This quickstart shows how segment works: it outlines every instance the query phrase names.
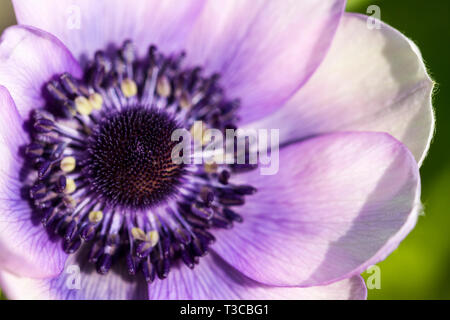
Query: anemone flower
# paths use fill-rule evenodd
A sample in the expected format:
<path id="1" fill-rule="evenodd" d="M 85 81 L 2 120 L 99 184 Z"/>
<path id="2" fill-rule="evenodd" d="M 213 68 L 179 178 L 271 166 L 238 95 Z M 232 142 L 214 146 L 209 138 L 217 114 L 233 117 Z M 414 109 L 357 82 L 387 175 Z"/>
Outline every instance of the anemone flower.
<path id="1" fill-rule="evenodd" d="M 434 125 L 431 102 L 432 84 L 417 47 L 400 33 L 381 22 L 380 28 L 368 28 L 366 16 L 344 13 L 345 0 L 248 1 L 108 0 L 87 1 L 51 0 L 34 1 L 18 0 L 13 2 L 19 25 L 6 29 L 0 42 L 0 137 L 1 141 L 0 194 L 0 286 L 11 299 L 364 299 L 367 291 L 359 273 L 387 257 L 413 228 L 421 211 L 419 169 L 429 146 Z M 174 146 L 170 136 L 174 129 L 190 129 L 196 121 L 208 128 L 280 129 L 279 171 L 273 175 L 262 175 L 254 164 L 175 164 L 169 155 Z"/>

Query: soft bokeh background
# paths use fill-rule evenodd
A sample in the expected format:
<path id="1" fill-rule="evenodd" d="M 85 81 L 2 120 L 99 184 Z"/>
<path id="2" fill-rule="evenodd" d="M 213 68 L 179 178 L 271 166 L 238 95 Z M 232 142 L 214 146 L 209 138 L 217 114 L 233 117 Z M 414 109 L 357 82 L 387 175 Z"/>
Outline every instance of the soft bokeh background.
<path id="1" fill-rule="evenodd" d="M 379 265 L 381 272 L 381 290 L 369 290 L 369 299 L 450 299 L 450 143 L 450 1 L 446 0 L 349 0 L 347 10 L 364 13 L 369 5 L 378 5 L 381 10 L 381 19 L 404 33 L 419 46 L 431 74 L 439 86 L 434 101 L 437 119 L 437 132 L 429 155 L 422 169 L 423 193 L 422 199 L 425 206 L 425 215 L 420 217 L 418 225 L 394 253 Z M 13 11 L 9 0 L 0 0 L 0 30 L 15 23 Z"/>

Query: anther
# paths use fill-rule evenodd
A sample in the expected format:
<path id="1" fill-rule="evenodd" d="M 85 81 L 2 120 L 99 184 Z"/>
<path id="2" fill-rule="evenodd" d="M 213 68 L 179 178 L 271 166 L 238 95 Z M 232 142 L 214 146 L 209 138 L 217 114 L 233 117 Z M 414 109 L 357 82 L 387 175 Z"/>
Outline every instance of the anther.
<path id="1" fill-rule="evenodd" d="M 95 224 L 100 222 L 103 218 L 103 212 L 101 211 L 91 211 L 88 218 L 90 222 Z"/>
<path id="2" fill-rule="evenodd" d="M 65 206 L 69 208 L 74 208 L 76 207 L 78 202 L 73 197 L 66 195 L 62 200 Z"/>
<path id="3" fill-rule="evenodd" d="M 75 170 L 76 166 L 76 160 L 74 157 L 70 156 L 63 158 L 61 161 L 60 167 L 63 172 L 68 173 L 69 173 Z"/>
<path id="4" fill-rule="evenodd" d="M 131 231 L 133 237 L 137 240 L 145 241 L 146 240 L 146 236 L 145 232 L 141 229 L 137 227 L 133 227 Z"/>
<path id="5" fill-rule="evenodd" d="M 148 231 L 147 237 L 150 242 L 151 246 L 153 247 L 158 243 L 159 239 L 159 233 L 156 231 L 150 231 L 149 233 Z"/>
<path id="6" fill-rule="evenodd" d="M 94 93 L 89 96 L 89 101 L 92 106 L 94 110 L 100 110 L 102 107 L 103 103 L 103 99 L 101 95 L 97 93 Z"/>
<path id="7" fill-rule="evenodd" d="M 125 79 L 121 84 L 121 89 L 125 97 L 129 98 L 137 95 L 138 89 L 136 84 L 133 80 L 129 79 Z"/>
<path id="8" fill-rule="evenodd" d="M 66 186 L 64 190 L 65 193 L 67 194 L 71 194 L 76 191 L 77 186 L 74 180 L 70 178 L 67 178 L 66 181 Z"/>
<path id="9" fill-rule="evenodd" d="M 181 108 L 185 109 L 189 109 L 192 105 L 191 100 L 188 94 L 189 93 L 183 92 L 181 95 L 179 103 Z"/>
<path id="10" fill-rule="evenodd" d="M 206 135 L 205 135 L 207 127 L 203 121 L 195 121 L 190 130 L 190 132 L 195 141 L 202 143 L 200 144 L 204 145 L 208 142 L 207 139 Z"/>
<path id="11" fill-rule="evenodd" d="M 166 98 L 170 96 L 172 91 L 171 89 L 171 85 L 167 77 L 163 75 L 158 79 L 157 86 L 157 92 L 159 96 Z"/>
<path id="12" fill-rule="evenodd" d="M 89 100 L 85 97 L 84 96 L 80 96 L 75 99 L 75 103 L 76 109 L 81 115 L 86 115 L 86 116 L 91 114 L 93 110 L 93 107 Z"/>

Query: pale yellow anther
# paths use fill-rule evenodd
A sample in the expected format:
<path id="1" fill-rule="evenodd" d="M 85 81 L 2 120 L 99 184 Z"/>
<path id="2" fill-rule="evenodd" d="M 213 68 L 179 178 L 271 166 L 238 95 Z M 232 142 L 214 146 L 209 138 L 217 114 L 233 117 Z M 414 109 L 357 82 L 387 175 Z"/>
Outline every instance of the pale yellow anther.
<path id="1" fill-rule="evenodd" d="M 65 205 L 71 208 L 75 208 L 77 206 L 77 202 L 73 197 L 69 196 L 65 196 L 63 202 L 64 200 Z"/>
<path id="2" fill-rule="evenodd" d="M 152 247 L 153 247 L 158 243 L 159 239 L 159 233 L 156 231 L 154 230 L 149 232 L 148 231 L 147 235 L 148 243 L 149 241 Z"/>
<path id="3" fill-rule="evenodd" d="M 171 94 L 171 86 L 170 82 L 167 77 L 163 76 L 159 78 L 157 84 L 157 92 L 159 96 L 166 98 L 170 96 Z"/>
<path id="4" fill-rule="evenodd" d="M 214 162 L 212 163 L 206 163 L 204 166 L 204 168 L 205 172 L 209 173 L 213 173 L 217 172 L 218 168 L 218 164 Z"/>
<path id="5" fill-rule="evenodd" d="M 125 97 L 129 98 L 134 96 L 137 95 L 138 89 L 136 84 L 133 80 L 129 79 L 125 79 L 121 84 L 121 89 Z"/>
<path id="6" fill-rule="evenodd" d="M 204 121 L 195 121 L 193 125 L 190 130 L 190 132 L 195 141 L 199 142 L 203 145 L 205 145 L 208 141 L 206 135 L 205 135 L 207 127 L 206 126 L 203 122 Z"/>
<path id="7" fill-rule="evenodd" d="M 61 161 L 60 167 L 62 171 L 66 172 L 64 173 L 69 173 L 73 171 L 76 167 L 76 160 L 74 157 L 70 156 L 63 158 Z"/>
<path id="8" fill-rule="evenodd" d="M 103 218 L 103 212 L 101 211 L 91 211 L 89 214 L 89 221 L 92 223 L 96 223 L 100 222 Z"/>
<path id="9" fill-rule="evenodd" d="M 76 184 L 74 180 L 70 178 L 67 178 L 66 181 L 66 186 L 64 192 L 67 194 L 72 194 L 77 189 Z"/>
<path id="10" fill-rule="evenodd" d="M 101 109 L 103 104 L 103 100 L 102 96 L 98 93 L 94 93 L 89 96 L 89 100 L 94 110 L 99 110 Z"/>
<path id="11" fill-rule="evenodd" d="M 92 113 L 93 109 L 93 107 L 89 100 L 85 97 L 84 96 L 80 96 L 75 99 L 75 103 L 76 109 L 81 115 L 89 115 Z"/>
<path id="12" fill-rule="evenodd" d="M 191 107 L 191 102 L 189 96 L 187 94 L 183 93 L 180 98 L 179 105 L 180 103 L 181 108 L 188 109 Z"/>
<path id="13" fill-rule="evenodd" d="M 147 239 L 145 232 L 141 229 L 137 227 L 133 227 L 131 231 L 133 237 L 138 240 L 145 241 L 146 241 L 146 237 Z"/>

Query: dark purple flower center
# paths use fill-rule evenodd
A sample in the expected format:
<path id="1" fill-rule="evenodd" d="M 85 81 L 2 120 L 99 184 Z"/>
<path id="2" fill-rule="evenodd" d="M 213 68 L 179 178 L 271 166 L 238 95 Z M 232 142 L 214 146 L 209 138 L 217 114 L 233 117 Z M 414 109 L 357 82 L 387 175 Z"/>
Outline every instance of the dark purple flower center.
<path id="1" fill-rule="evenodd" d="M 93 190 L 112 206 L 120 206 L 126 209 L 146 209 L 158 204 L 172 195 L 176 190 L 184 171 L 184 164 L 174 164 L 171 157 L 172 151 L 178 142 L 171 141 L 172 132 L 180 127 L 165 113 L 152 108 L 134 107 L 114 114 L 104 119 L 93 133 L 88 144 L 86 162 L 89 171 L 90 183 Z"/>
<path id="2" fill-rule="evenodd" d="M 256 191 L 252 186 L 231 184 L 230 177 L 237 172 L 255 169 L 253 165 L 197 164 L 178 164 L 172 161 L 171 155 L 176 142 L 171 140 L 173 131 L 180 128 L 191 129 L 199 120 L 205 127 L 224 130 L 236 127 L 238 101 L 228 100 L 217 76 L 204 77 L 200 68 L 182 68 L 183 54 L 165 57 L 152 46 L 144 59 L 137 59 L 131 42 L 126 42 L 114 56 L 97 51 L 93 61 L 88 63 L 82 79 L 76 79 L 70 74 L 58 75 L 46 85 L 45 94 L 48 102 L 45 108 L 35 110 L 32 116 L 31 142 L 27 148 L 28 163 L 35 169 L 34 181 L 29 187 L 30 200 L 36 213 L 48 230 L 61 235 L 66 253 L 74 253 L 82 246 L 89 249 L 88 261 L 95 263 L 99 273 L 106 274 L 115 262 L 125 264 L 130 274 L 142 273 L 149 283 L 157 276 L 163 280 L 179 260 L 192 269 L 215 241 L 214 228 L 232 228 L 233 223 L 243 221 L 235 208 L 245 204 L 245 198 Z"/>

